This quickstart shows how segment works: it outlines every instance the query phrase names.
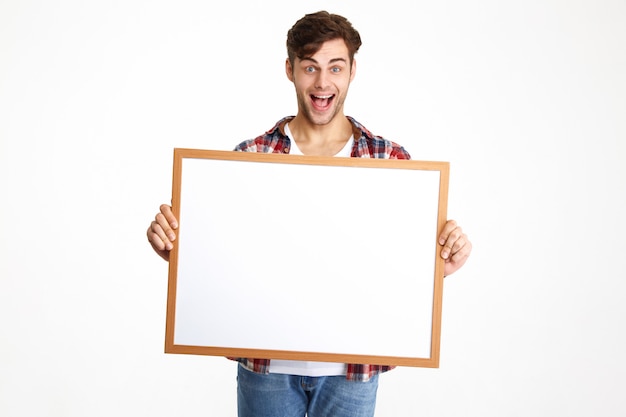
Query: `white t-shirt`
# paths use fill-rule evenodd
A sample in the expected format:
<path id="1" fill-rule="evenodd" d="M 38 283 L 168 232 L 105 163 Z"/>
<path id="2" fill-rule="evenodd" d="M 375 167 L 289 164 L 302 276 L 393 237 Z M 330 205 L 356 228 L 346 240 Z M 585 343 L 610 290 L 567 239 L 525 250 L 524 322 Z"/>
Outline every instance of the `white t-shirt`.
<path id="1" fill-rule="evenodd" d="M 291 142 L 290 150 L 290 154 L 297 155 L 303 155 L 296 143 L 291 132 L 288 123 L 285 126 L 285 132 Z M 352 148 L 354 141 L 353 134 L 349 139 L 346 144 L 340 152 L 333 156 L 340 157 L 350 157 Z"/>
<path id="2" fill-rule="evenodd" d="M 327 376 L 337 376 L 346 375 L 347 369 L 347 365 L 342 363 L 326 362 L 314 362 L 302 361 L 282 360 L 272 359 L 270 362 L 269 373 L 275 373 L 314 377 Z M 285 131 L 291 142 L 290 154 L 303 155 L 299 148 L 298 148 L 287 123 L 285 127 Z M 354 139 L 352 135 L 342 150 L 334 156 L 350 157 Z"/>

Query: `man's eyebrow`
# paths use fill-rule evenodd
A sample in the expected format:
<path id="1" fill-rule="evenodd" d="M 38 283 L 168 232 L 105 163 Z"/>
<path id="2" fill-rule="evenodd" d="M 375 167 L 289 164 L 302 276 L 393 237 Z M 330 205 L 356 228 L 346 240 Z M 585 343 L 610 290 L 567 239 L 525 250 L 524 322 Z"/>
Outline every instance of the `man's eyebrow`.
<path id="1" fill-rule="evenodd" d="M 334 63 L 339 62 L 347 63 L 347 60 L 344 58 L 334 58 L 329 61 L 330 64 Z M 314 63 L 319 65 L 318 61 L 311 57 L 304 57 L 306 58 L 301 58 L 301 61 L 310 61 Z"/>

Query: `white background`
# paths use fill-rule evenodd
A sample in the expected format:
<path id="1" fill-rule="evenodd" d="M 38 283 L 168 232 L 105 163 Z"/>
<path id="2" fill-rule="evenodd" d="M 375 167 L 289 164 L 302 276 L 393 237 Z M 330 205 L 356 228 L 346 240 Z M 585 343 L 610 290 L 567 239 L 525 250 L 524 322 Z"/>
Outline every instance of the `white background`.
<path id="1" fill-rule="evenodd" d="M 4 1 L 0 2 L 0 226 L 0 416 L 235 416 L 235 364 L 223 358 L 163 354 L 167 267 L 150 249 L 144 234 L 160 203 L 170 201 L 172 147 L 231 149 L 238 141 L 258 135 L 296 108 L 292 87 L 283 74 L 285 32 L 303 14 L 325 8 L 348 16 L 364 38 L 345 111 L 376 133 L 402 143 L 416 159 L 451 161 L 449 213 L 468 231 L 476 249 L 463 270 L 445 281 L 440 369 L 401 368 L 381 376 L 377 416 L 620 416 L 626 414 L 626 363 L 624 255 L 626 96 L 626 4 L 622 0 L 430 2 L 283 1 L 214 3 L 203 1 Z M 382 305 L 395 302 L 392 294 L 377 301 Z"/>

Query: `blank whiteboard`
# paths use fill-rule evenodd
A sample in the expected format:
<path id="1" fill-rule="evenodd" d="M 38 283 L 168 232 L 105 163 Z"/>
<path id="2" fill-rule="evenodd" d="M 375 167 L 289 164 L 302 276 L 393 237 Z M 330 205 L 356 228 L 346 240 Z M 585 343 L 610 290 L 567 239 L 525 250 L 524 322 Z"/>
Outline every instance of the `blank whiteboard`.
<path id="1" fill-rule="evenodd" d="M 438 367 L 444 261 L 440 258 L 437 237 L 446 221 L 449 163 L 441 162 L 305 156 L 187 149 L 174 149 L 172 208 L 180 223 L 170 259 L 165 352 L 236 357 L 433 367 Z"/>

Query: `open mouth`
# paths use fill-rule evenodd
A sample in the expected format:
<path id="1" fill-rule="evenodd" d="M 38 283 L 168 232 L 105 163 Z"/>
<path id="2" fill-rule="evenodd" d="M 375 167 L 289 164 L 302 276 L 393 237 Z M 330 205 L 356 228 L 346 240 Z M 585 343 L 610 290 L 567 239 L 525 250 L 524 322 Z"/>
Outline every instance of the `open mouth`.
<path id="1" fill-rule="evenodd" d="M 330 94 L 332 95 L 311 95 L 311 100 L 313 105 L 315 109 L 321 111 L 325 110 L 329 108 L 334 98 L 334 94 Z"/>

